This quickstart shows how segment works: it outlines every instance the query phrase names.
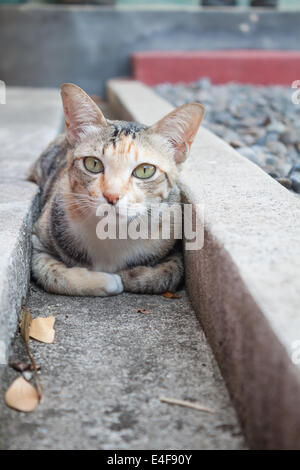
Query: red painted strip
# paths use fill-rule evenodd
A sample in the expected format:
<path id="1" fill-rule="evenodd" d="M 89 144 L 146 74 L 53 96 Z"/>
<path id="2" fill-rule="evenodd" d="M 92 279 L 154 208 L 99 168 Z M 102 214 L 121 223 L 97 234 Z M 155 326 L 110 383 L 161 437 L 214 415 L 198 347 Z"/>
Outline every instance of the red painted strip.
<path id="1" fill-rule="evenodd" d="M 229 50 L 224 51 L 201 51 L 175 52 L 171 51 L 147 52 L 139 52 L 132 55 L 134 78 L 150 85 L 166 82 L 174 83 L 179 82 L 191 82 L 205 76 L 210 78 L 213 83 L 220 84 L 232 81 L 243 83 L 267 85 L 272 84 L 290 85 L 294 80 L 300 80 L 300 52 L 295 51 Z"/>

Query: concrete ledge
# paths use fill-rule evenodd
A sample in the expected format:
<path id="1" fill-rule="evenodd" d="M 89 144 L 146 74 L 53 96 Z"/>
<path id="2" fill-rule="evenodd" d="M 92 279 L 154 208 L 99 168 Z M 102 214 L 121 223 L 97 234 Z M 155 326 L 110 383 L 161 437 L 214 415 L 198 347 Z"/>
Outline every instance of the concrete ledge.
<path id="1" fill-rule="evenodd" d="M 0 184 L 0 257 L 1 261 L 0 270 L 0 340 L 5 346 L 6 352 L 16 328 L 19 311 L 27 292 L 30 269 L 31 241 L 30 235 L 32 226 L 34 209 L 38 208 L 38 188 L 33 184 L 20 182 L 17 186 L 13 184 Z M 1 365 L 3 362 L 3 357 L 1 357 Z M 9 202 L 3 202 L 6 198 Z"/>
<path id="2" fill-rule="evenodd" d="M 203 128 L 199 131 L 181 178 L 181 187 L 187 202 L 205 204 L 205 245 L 200 251 L 186 252 L 186 283 L 192 302 L 212 346 L 227 384 L 251 448 L 272 449 L 300 449 L 300 368 L 292 362 L 296 341 L 300 341 L 300 242 L 300 201 L 256 166 L 242 157 L 228 145 L 208 131 Z M 108 85 L 108 97 L 123 115 L 150 125 L 170 111 L 173 107 L 145 86 L 137 82 L 121 81 L 110 81 Z"/>
<path id="3" fill-rule="evenodd" d="M 0 105 L 0 140 L 1 144 L 0 153 L 0 343 L 0 366 L 4 362 L 11 339 L 16 330 L 17 320 L 21 305 L 27 293 L 30 271 L 31 247 L 31 231 L 35 213 L 38 209 L 38 186 L 26 181 L 27 172 L 30 165 L 58 132 L 61 121 L 61 108 L 58 90 L 19 88 L 8 88 L 7 93 L 6 105 Z"/>

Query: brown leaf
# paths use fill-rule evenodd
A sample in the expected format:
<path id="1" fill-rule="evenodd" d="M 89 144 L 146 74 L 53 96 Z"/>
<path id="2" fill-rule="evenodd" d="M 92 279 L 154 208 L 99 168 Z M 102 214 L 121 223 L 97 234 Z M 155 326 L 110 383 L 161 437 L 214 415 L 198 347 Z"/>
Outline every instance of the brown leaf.
<path id="1" fill-rule="evenodd" d="M 138 308 L 135 310 L 139 313 L 146 314 L 152 313 L 148 310 L 143 308 Z"/>
<path id="2" fill-rule="evenodd" d="M 180 295 L 176 293 L 168 292 L 166 292 L 161 295 L 164 296 L 166 298 L 181 298 L 181 295 Z"/>
<path id="3" fill-rule="evenodd" d="M 8 389 L 5 395 L 5 401 L 8 406 L 18 411 L 26 412 L 30 412 L 34 410 L 39 402 L 39 395 L 37 389 L 31 384 L 22 377 L 19 377 L 14 381 Z"/>
<path id="4" fill-rule="evenodd" d="M 55 330 L 52 328 L 55 322 L 55 318 L 52 316 L 44 318 L 40 317 L 36 318 L 32 320 L 29 333 L 30 337 L 44 343 L 54 343 Z"/>

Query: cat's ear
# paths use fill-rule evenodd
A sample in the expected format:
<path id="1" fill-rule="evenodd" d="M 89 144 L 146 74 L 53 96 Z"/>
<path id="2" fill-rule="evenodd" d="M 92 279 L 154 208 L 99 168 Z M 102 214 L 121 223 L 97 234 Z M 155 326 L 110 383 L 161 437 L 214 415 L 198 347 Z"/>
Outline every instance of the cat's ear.
<path id="1" fill-rule="evenodd" d="M 107 126 L 107 122 L 99 108 L 93 100 L 79 87 L 70 83 L 61 85 L 61 93 L 65 117 L 65 126 L 67 139 L 72 144 L 79 140 L 82 136 L 88 133 L 92 128 L 102 126 Z"/>
<path id="2" fill-rule="evenodd" d="M 187 157 L 191 146 L 205 113 L 205 109 L 201 104 L 195 103 L 188 103 L 176 109 L 163 118 L 148 130 L 152 133 L 158 134 L 169 141 L 169 142 L 174 149 L 174 158 L 177 164 L 182 163 Z"/>

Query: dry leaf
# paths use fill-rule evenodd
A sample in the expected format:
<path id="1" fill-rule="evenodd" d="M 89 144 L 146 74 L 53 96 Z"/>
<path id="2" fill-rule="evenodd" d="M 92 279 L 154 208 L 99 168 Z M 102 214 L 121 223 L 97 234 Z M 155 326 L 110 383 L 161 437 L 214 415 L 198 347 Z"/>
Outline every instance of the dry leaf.
<path id="1" fill-rule="evenodd" d="M 172 398 L 162 397 L 162 396 L 158 399 L 162 402 L 169 403 L 167 404 L 172 404 L 184 407 L 191 408 L 196 410 L 213 414 L 216 411 L 204 406 L 193 402 L 182 400 Z"/>
<path id="2" fill-rule="evenodd" d="M 44 318 L 40 317 L 36 318 L 32 320 L 29 333 L 30 337 L 44 343 L 53 343 L 54 341 L 55 330 L 52 328 L 55 322 L 55 318 L 52 316 Z"/>
<path id="3" fill-rule="evenodd" d="M 31 384 L 22 377 L 19 377 L 14 381 L 8 389 L 5 395 L 5 401 L 8 406 L 16 410 L 24 412 L 30 412 L 35 409 L 39 402 L 39 395 L 37 389 Z"/>
<path id="4" fill-rule="evenodd" d="M 181 298 L 181 295 L 180 295 L 176 293 L 166 292 L 161 295 L 164 296 L 166 298 Z"/>
<path id="5" fill-rule="evenodd" d="M 136 310 L 138 313 L 147 314 L 151 313 L 149 310 L 141 308 L 137 308 Z"/>

